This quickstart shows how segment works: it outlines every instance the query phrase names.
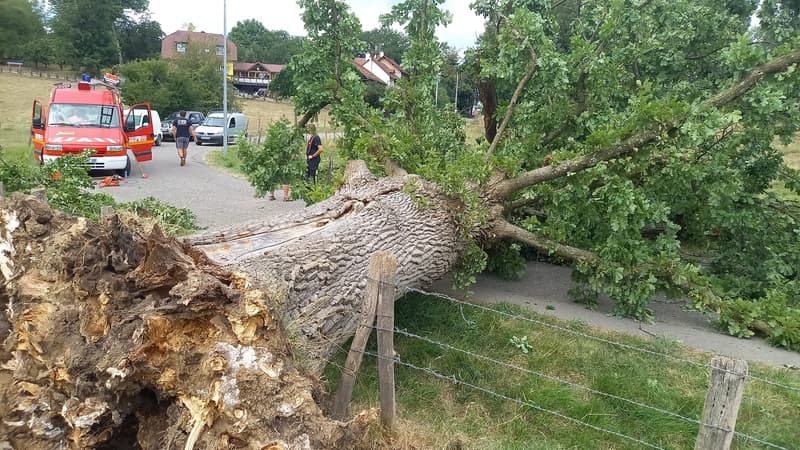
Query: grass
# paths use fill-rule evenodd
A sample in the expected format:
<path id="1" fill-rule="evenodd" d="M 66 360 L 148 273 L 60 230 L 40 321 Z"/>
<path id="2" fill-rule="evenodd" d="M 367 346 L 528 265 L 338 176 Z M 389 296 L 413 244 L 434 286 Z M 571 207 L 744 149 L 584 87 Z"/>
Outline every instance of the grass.
<path id="1" fill-rule="evenodd" d="M 238 147 L 235 145 L 229 145 L 227 155 L 222 152 L 225 151 L 221 148 L 212 150 L 206 153 L 206 158 L 207 162 L 233 176 L 241 178 L 247 178 L 241 169 L 241 161 L 238 156 Z"/>
<path id="2" fill-rule="evenodd" d="M 441 379 L 402 364 L 396 364 L 397 415 L 400 421 L 394 443 L 403 448 L 524 449 L 596 448 L 611 449 L 639 449 L 639 444 L 568 421 L 524 404 L 532 404 L 669 449 L 693 448 L 698 429 L 695 424 L 616 399 L 597 395 L 531 373 L 538 372 L 695 419 L 701 416 L 709 376 L 708 369 L 658 356 L 624 350 L 612 345 L 468 307 L 462 307 L 434 297 L 411 295 L 396 303 L 396 328 L 525 369 L 517 370 L 396 333 L 395 349 L 402 363 L 425 368 L 518 400 L 522 404 Z M 797 424 L 800 419 L 800 393 L 748 379 L 735 430 L 791 449 L 800 441 Z M 692 352 L 675 343 L 661 339 L 648 340 L 593 330 L 581 323 L 561 322 L 504 304 L 497 309 L 608 339 L 708 365 L 711 355 Z M 354 412 L 379 405 L 376 359 L 367 355 L 359 373 L 350 410 Z M 750 374 L 800 387 L 799 373 L 750 363 Z M 326 370 L 324 380 L 329 393 L 335 392 L 346 353 L 343 349 Z M 735 449 L 763 448 L 739 437 L 734 439 Z M 527 336 L 527 354 L 517 344 Z M 368 345 L 368 352 L 376 353 L 374 338 Z"/>
<path id="3" fill-rule="evenodd" d="M 795 169 L 800 170 L 800 133 L 797 133 L 793 141 L 787 145 L 776 144 L 781 151 L 784 155 L 784 160 L 788 166 Z"/>
<path id="4" fill-rule="evenodd" d="M 292 123 L 296 123 L 299 118 L 295 116 L 294 110 L 290 101 L 275 101 L 271 99 L 247 98 L 241 98 L 237 100 L 241 106 L 242 113 L 248 118 L 248 131 L 251 136 L 257 136 L 259 132 L 263 133 L 271 124 L 283 118 L 287 119 Z M 316 124 L 318 132 L 332 131 L 335 127 L 331 120 L 327 109 L 323 109 L 317 117 L 310 122 Z"/>
<path id="5" fill-rule="evenodd" d="M 473 144 L 485 141 L 485 137 L 483 119 L 483 115 L 473 118 L 465 119 L 465 125 L 466 143 Z"/>
<path id="6" fill-rule="evenodd" d="M 34 98 L 46 103 L 54 84 L 53 80 L 26 77 L 5 72 L 0 74 L 0 111 L 4 112 L 0 118 L 0 143 L 5 149 L 13 147 L 27 147 L 30 136 L 32 105 Z"/>

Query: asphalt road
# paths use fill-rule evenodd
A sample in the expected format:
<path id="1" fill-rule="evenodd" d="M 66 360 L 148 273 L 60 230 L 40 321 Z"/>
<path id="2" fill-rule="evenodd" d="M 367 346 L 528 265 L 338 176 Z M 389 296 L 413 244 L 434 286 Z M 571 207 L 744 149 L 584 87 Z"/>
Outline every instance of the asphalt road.
<path id="1" fill-rule="evenodd" d="M 181 167 L 174 142 L 164 142 L 160 147 L 153 147 L 153 161 L 138 163 L 133 160 L 132 174 L 122 181 L 118 187 L 99 188 L 104 192 L 110 194 L 118 201 L 131 201 L 152 196 L 171 205 L 190 209 L 196 214 L 198 224 L 205 228 L 214 228 L 254 220 L 301 209 L 305 204 L 301 201 L 283 202 L 280 190 L 276 194 L 278 200 L 272 202 L 267 198 L 255 198 L 253 189 L 247 180 L 230 175 L 208 165 L 204 157 L 209 151 L 223 148 L 219 146 L 200 146 L 190 143 L 186 165 Z"/>

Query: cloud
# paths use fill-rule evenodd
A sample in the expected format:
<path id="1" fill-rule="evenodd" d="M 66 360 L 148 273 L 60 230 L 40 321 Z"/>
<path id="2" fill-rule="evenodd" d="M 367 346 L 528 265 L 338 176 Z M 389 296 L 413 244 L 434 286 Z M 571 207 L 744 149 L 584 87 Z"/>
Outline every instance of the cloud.
<path id="1" fill-rule="evenodd" d="M 186 24 L 192 23 L 198 31 L 204 31 L 212 33 L 223 33 L 223 11 L 227 10 L 227 19 L 228 33 L 240 20 L 253 19 L 261 22 L 268 30 L 284 30 L 293 35 L 305 35 L 302 19 L 302 11 L 294 0 L 283 0 L 279 2 L 254 2 L 247 0 L 227 0 L 227 7 L 223 9 L 223 2 L 218 0 L 194 0 L 190 2 L 158 1 L 150 1 L 150 8 L 152 19 L 160 23 L 162 30 L 167 34 L 186 28 Z M 482 19 L 475 16 L 469 8 L 470 0 L 446 0 L 443 7 L 453 14 L 453 22 L 446 28 L 437 29 L 438 38 L 456 48 L 463 48 L 473 45 L 476 37 L 482 30 Z M 399 2 L 390 0 L 348 0 L 351 10 L 358 16 L 364 30 L 368 30 L 379 27 L 379 16 L 390 11 L 392 5 Z"/>

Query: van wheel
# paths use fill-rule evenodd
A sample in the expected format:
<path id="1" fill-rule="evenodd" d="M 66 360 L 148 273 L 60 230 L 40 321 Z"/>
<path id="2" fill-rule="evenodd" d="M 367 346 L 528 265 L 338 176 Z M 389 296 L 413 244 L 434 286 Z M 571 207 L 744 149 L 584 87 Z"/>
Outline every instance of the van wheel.
<path id="1" fill-rule="evenodd" d="M 126 158 L 126 166 L 124 169 L 120 169 L 116 170 L 117 175 L 122 176 L 120 177 L 126 178 L 130 176 L 132 166 L 130 157 L 129 154 Z"/>

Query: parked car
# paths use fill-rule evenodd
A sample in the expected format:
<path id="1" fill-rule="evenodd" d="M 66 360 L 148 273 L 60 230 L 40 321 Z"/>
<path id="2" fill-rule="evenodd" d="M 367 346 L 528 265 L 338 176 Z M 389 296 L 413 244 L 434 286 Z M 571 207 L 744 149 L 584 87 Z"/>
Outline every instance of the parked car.
<path id="1" fill-rule="evenodd" d="M 165 140 L 175 141 L 171 133 L 172 121 L 177 118 L 180 112 L 174 112 L 161 122 L 162 139 Z M 186 111 L 186 117 L 190 120 L 192 127 L 196 129 L 201 124 L 205 118 L 205 115 L 199 111 Z"/>
<path id="2" fill-rule="evenodd" d="M 197 140 L 196 145 L 211 144 L 222 145 L 224 128 L 226 126 L 225 121 L 224 113 L 216 112 L 212 112 L 207 116 L 202 124 L 194 130 Z M 247 136 L 247 119 L 244 114 L 236 112 L 230 113 L 229 111 L 227 124 L 228 134 L 228 143 L 234 143 L 239 135 Z"/>

